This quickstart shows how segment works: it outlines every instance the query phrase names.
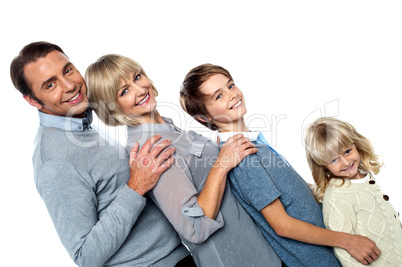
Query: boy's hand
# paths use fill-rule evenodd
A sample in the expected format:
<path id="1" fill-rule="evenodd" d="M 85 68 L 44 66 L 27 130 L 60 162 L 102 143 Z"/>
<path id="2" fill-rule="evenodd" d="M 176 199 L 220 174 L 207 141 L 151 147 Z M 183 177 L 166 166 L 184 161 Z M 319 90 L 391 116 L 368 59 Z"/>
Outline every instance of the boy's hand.
<path id="1" fill-rule="evenodd" d="M 219 167 L 224 167 L 228 173 L 232 168 L 237 166 L 246 156 L 256 153 L 258 150 L 252 142 L 247 138 L 245 138 L 242 134 L 238 134 L 228 139 L 228 141 L 222 146 L 216 163 L 219 163 Z"/>
<path id="2" fill-rule="evenodd" d="M 350 255 L 360 262 L 365 265 L 367 265 L 371 263 L 378 258 L 378 257 L 381 253 L 377 246 L 376 246 L 375 242 L 366 237 L 357 235 L 350 235 L 350 238 L 347 243 L 347 247 L 345 248 Z"/>

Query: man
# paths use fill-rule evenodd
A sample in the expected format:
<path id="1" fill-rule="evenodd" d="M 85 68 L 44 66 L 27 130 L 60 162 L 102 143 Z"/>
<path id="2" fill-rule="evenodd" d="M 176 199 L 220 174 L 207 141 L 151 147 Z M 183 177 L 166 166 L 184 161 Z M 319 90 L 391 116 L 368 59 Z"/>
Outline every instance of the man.
<path id="1" fill-rule="evenodd" d="M 40 125 L 35 143 L 35 151 L 33 156 L 34 176 L 37 189 L 45 203 L 61 240 L 74 262 L 80 266 L 179 266 L 192 260 L 188 252 L 181 244 L 176 232 L 155 205 L 144 197 L 145 193 L 155 186 L 161 174 L 172 165 L 174 148 L 165 149 L 171 144 L 168 139 L 151 149 L 161 136 L 152 136 L 140 150 L 137 143 L 133 148 L 129 159 L 128 155 L 121 156 L 125 148 L 110 144 L 91 128 L 92 116 L 87 95 L 87 88 L 84 79 L 59 46 L 45 42 L 35 42 L 25 46 L 11 64 L 10 73 L 14 86 L 20 91 L 27 102 L 39 110 Z"/>

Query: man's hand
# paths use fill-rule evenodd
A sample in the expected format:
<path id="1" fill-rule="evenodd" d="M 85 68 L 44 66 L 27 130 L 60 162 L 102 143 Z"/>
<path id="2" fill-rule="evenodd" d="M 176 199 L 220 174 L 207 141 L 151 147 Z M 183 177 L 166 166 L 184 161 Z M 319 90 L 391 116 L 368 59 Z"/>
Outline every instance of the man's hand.
<path id="1" fill-rule="evenodd" d="M 130 152 L 130 178 L 127 184 L 130 188 L 134 190 L 142 196 L 156 185 L 162 173 L 168 169 L 173 164 L 174 160 L 172 156 L 176 150 L 172 147 L 164 151 L 164 150 L 171 145 L 171 140 L 165 140 L 155 145 L 162 137 L 159 135 L 154 135 L 146 141 L 139 151 L 139 145 L 136 141 Z"/>

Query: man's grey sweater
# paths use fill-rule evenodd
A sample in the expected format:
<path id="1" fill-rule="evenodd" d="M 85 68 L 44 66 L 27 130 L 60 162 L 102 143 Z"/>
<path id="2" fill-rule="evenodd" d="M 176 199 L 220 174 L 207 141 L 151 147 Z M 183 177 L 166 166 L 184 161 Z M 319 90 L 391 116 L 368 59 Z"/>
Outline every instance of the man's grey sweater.
<path id="1" fill-rule="evenodd" d="M 44 201 L 61 241 L 76 264 L 80 266 L 173 266 L 188 254 L 187 250 L 180 244 L 180 240 L 172 226 L 152 202 L 137 193 L 126 185 L 129 178 L 128 154 L 123 147 L 109 143 L 90 127 L 92 119 L 91 112 L 87 112 L 88 116 L 82 119 L 53 116 L 40 112 L 40 125 L 36 139 L 33 160 L 35 182 L 39 193 Z"/>

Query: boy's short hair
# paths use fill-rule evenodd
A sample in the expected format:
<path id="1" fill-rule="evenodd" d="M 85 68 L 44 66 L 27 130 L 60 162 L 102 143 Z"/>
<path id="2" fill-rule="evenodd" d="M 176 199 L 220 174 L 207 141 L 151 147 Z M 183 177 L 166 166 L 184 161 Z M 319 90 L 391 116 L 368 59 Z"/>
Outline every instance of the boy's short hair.
<path id="1" fill-rule="evenodd" d="M 211 64 L 203 64 L 194 68 L 186 75 L 181 87 L 180 94 L 180 104 L 183 109 L 196 120 L 203 125 L 207 127 L 212 130 L 218 130 L 217 126 L 210 122 L 207 118 L 210 115 L 207 110 L 205 104 L 205 99 L 206 95 L 200 92 L 200 88 L 210 77 L 217 74 L 221 74 L 233 80 L 231 74 L 223 67 Z M 199 119 L 199 117 L 206 119 L 206 122 Z"/>

